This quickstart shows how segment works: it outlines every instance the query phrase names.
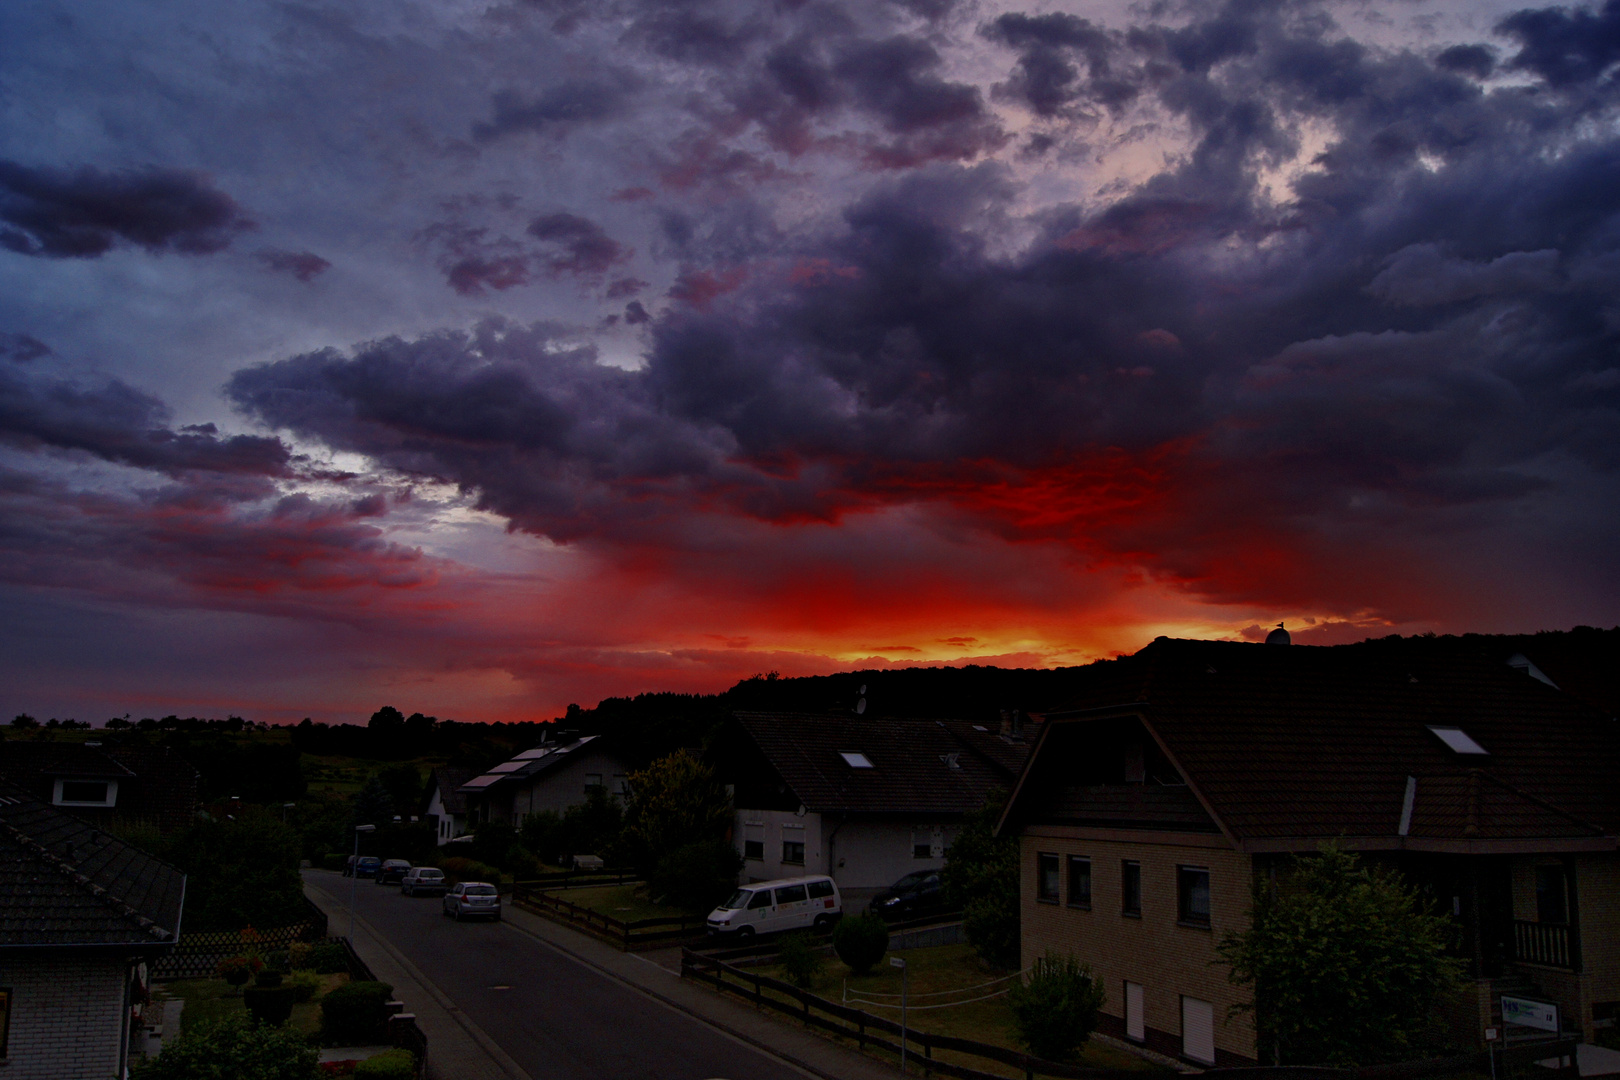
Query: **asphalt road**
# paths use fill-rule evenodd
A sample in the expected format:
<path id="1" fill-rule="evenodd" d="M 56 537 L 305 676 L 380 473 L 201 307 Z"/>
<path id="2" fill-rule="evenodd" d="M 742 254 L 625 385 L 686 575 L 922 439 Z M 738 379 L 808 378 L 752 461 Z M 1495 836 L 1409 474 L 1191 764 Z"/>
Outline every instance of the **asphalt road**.
<path id="1" fill-rule="evenodd" d="M 532 938 L 506 922 L 456 921 L 443 915 L 439 897 L 403 897 L 397 888 L 361 880 L 356 888 L 356 912 L 410 961 L 535 1080 L 710 1080 L 803 1080 L 805 1074 Z M 320 884 L 347 902 L 350 882 L 335 877 Z M 332 933 L 346 933 L 344 915 L 333 912 Z"/>

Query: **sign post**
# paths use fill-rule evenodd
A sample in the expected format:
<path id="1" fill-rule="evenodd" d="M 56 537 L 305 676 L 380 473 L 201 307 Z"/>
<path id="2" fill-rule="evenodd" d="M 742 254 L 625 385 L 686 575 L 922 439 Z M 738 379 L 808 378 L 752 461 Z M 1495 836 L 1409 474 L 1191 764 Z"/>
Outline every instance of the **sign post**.
<path id="1" fill-rule="evenodd" d="M 890 965 L 901 970 L 901 997 L 900 1070 L 903 1076 L 906 1070 L 907 1048 L 907 1014 L 908 996 L 907 963 L 905 959 L 900 957 L 890 957 Z"/>

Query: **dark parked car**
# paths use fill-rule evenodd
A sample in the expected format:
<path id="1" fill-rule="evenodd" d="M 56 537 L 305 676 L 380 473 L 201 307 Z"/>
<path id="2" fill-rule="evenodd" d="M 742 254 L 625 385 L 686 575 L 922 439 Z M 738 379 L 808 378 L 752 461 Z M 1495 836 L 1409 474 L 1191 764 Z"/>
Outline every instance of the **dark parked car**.
<path id="1" fill-rule="evenodd" d="M 401 881 L 401 894 L 410 896 L 423 895 L 435 895 L 442 896 L 446 893 L 448 883 L 442 870 L 431 867 L 416 867 L 409 870 Z"/>
<path id="2" fill-rule="evenodd" d="M 915 871 L 901 878 L 871 901 L 869 910 L 889 920 L 916 918 L 945 910 L 946 905 L 939 870 Z"/>
<path id="3" fill-rule="evenodd" d="M 353 876 L 357 878 L 370 878 L 375 877 L 383 861 L 379 857 L 367 856 L 358 858 L 354 866 Z"/>
<path id="4" fill-rule="evenodd" d="M 382 862 L 375 875 L 376 884 L 381 885 L 400 883 L 412 867 L 409 861 L 401 859 L 389 859 Z"/>

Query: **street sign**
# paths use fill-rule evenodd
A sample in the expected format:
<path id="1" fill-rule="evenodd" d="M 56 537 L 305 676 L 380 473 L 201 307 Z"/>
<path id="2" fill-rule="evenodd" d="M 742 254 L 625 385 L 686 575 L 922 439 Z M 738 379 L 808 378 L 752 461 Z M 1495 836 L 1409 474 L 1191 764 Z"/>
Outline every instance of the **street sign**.
<path id="1" fill-rule="evenodd" d="M 1500 1032 L 1498 1027 L 1486 1027 L 1484 1034 L 1485 1041 L 1490 1042 L 1498 1041 L 1500 1037 Z"/>
<path id="2" fill-rule="evenodd" d="M 1554 1004 L 1505 995 L 1501 995 L 1501 1015 L 1505 1024 L 1515 1024 L 1555 1033 L 1560 1031 L 1558 1006 Z"/>
<path id="3" fill-rule="evenodd" d="M 890 964 L 892 967 L 904 969 L 907 965 L 906 960 L 899 957 L 890 957 Z"/>

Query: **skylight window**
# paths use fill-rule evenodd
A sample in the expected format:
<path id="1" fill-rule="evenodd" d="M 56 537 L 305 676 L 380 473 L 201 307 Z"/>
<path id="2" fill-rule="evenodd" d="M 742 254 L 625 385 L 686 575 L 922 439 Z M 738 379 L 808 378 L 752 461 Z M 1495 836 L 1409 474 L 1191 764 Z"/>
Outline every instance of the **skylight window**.
<path id="1" fill-rule="evenodd" d="M 1467 734 L 1461 728 L 1429 725 L 1429 729 L 1455 753 L 1473 755 L 1487 755 L 1488 751 Z"/>
<path id="2" fill-rule="evenodd" d="M 840 755 L 851 768 L 858 769 L 870 769 L 874 768 L 873 764 L 865 754 L 858 752 L 840 752 Z"/>

